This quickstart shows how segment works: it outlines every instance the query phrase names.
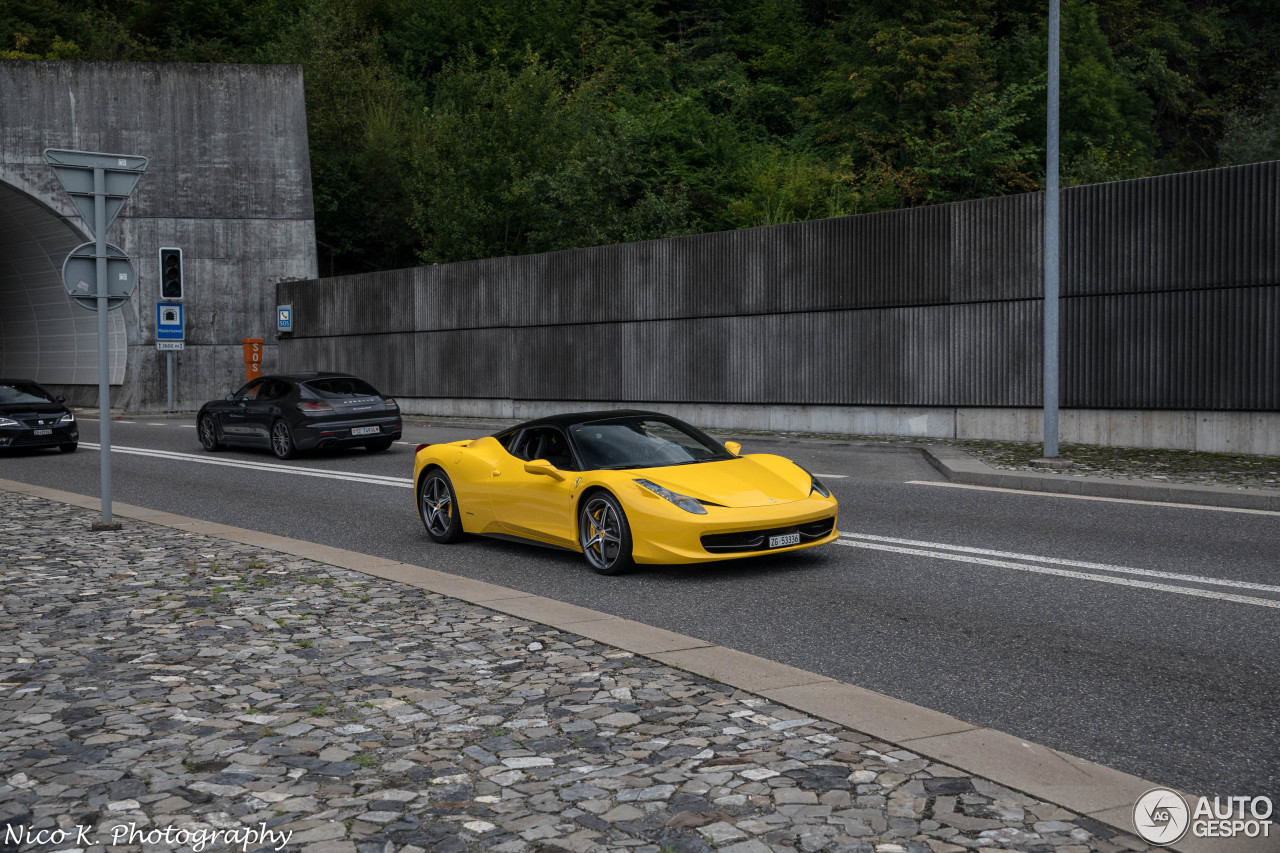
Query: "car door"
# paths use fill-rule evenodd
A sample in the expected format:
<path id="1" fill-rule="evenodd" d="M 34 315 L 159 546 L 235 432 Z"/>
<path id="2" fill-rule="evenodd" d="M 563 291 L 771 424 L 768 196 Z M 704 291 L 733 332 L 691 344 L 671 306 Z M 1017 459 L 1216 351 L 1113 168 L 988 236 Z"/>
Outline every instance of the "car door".
<path id="1" fill-rule="evenodd" d="M 235 442 L 251 442 L 254 438 L 248 415 L 247 404 L 257 398 L 266 379 L 260 378 L 248 383 L 233 394 L 233 399 L 226 404 L 221 416 L 223 436 L 228 440 Z"/>
<path id="2" fill-rule="evenodd" d="M 282 402 L 291 389 L 290 383 L 282 379 L 268 377 L 263 382 L 255 396 L 246 402 L 243 410 L 247 433 L 257 443 L 269 445 L 271 427 L 276 418 L 280 416 Z"/>
<path id="3" fill-rule="evenodd" d="M 576 527 L 572 509 L 572 494 L 579 475 L 564 435 L 556 426 L 527 428 L 496 461 L 489 483 L 490 501 L 494 512 L 502 527 L 511 534 L 570 548 L 576 540 Z M 557 474 L 536 474 L 525 471 L 526 462 L 542 458 L 557 468 Z"/>

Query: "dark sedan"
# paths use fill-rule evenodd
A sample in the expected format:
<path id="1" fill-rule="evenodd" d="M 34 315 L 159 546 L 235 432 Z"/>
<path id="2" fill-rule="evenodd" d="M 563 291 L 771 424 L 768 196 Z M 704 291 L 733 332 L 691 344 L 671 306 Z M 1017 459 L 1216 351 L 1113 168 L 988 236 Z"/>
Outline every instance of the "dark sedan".
<path id="1" fill-rule="evenodd" d="M 64 397 L 54 395 L 34 381 L 23 379 L 0 379 L 0 448 L 26 448 L 57 447 L 64 452 L 73 452 L 77 449 L 79 434 L 75 416 L 64 404 Z"/>
<path id="2" fill-rule="evenodd" d="M 360 446 L 372 451 L 384 451 L 401 436 L 402 424 L 399 407 L 394 399 L 381 394 L 367 382 L 349 374 L 322 372 L 261 376 L 220 400 L 206 403 L 197 414 L 198 436 L 206 451 L 216 451 L 227 445 L 267 447 L 282 459 L 292 458 L 298 451 L 322 448 Z"/>

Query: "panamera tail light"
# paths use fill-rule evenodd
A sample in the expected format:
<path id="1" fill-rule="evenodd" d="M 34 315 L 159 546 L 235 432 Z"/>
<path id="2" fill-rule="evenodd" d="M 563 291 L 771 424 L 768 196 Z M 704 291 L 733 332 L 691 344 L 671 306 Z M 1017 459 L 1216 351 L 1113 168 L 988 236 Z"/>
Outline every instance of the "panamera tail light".
<path id="1" fill-rule="evenodd" d="M 297 403 L 297 409 L 305 414 L 319 414 L 330 413 L 334 411 L 332 406 L 324 402 L 311 400 L 304 400 Z"/>

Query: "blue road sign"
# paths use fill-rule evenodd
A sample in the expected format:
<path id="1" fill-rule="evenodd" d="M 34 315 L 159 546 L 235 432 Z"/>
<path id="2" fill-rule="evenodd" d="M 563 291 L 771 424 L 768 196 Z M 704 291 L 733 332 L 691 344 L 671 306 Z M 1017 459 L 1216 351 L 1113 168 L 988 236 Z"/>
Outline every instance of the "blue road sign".
<path id="1" fill-rule="evenodd" d="M 180 341 L 184 340 L 183 304 L 175 302 L 156 302 L 156 341 Z"/>
<path id="2" fill-rule="evenodd" d="M 292 305 L 277 305 L 277 318 L 278 322 L 277 329 L 281 332 L 291 332 L 293 329 L 293 316 Z"/>

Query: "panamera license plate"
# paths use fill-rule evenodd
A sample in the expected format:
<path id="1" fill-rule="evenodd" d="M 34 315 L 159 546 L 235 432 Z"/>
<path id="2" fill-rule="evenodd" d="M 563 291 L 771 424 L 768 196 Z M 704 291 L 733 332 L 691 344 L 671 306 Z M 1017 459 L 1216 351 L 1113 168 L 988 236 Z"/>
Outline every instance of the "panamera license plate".
<path id="1" fill-rule="evenodd" d="M 796 533 L 787 534 L 769 537 L 769 548 L 775 548 L 799 544 L 800 542 L 800 535 L 797 531 Z"/>
<path id="2" fill-rule="evenodd" d="M 33 430 L 33 435 L 40 436 L 51 435 L 53 431 L 52 429 L 37 429 Z"/>
<path id="3" fill-rule="evenodd" d="M 367 426 L 365 427 L 356 427 L 351 429 L 351 435 L 371 435 L 380 433 L 380 426 Z"/>

